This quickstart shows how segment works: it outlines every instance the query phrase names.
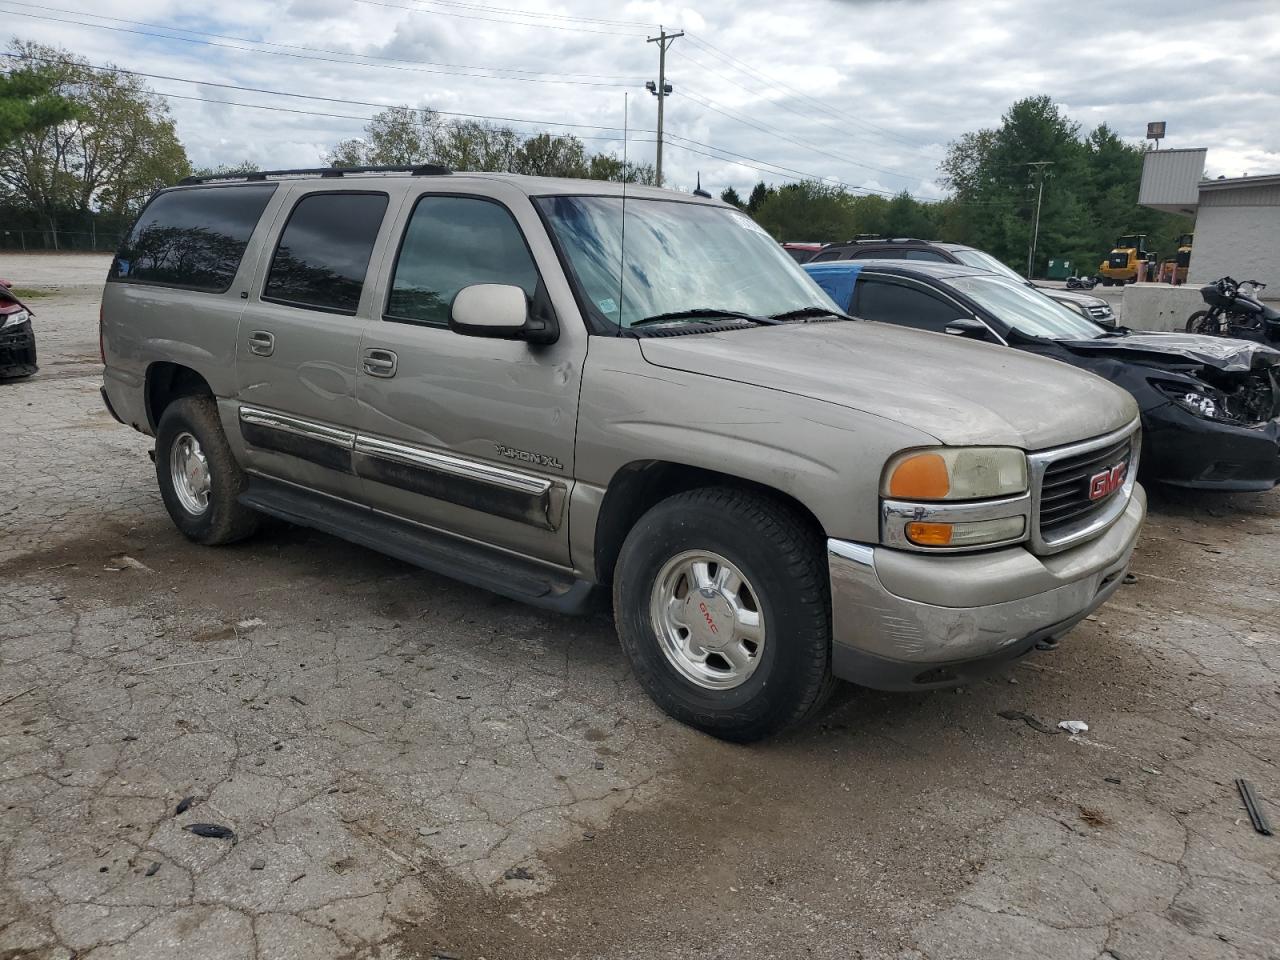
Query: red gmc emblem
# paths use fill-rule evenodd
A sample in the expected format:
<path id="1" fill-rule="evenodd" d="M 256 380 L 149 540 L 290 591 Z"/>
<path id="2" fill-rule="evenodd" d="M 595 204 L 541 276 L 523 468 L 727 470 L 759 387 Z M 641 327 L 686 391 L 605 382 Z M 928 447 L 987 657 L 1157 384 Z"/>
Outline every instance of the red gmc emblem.
<path id="1" fill-rule="evenodd" d="M 1127 460 L 1122 462 L 1089 478 L 1089 500 L 1098 500 L 1111 494 L 1122 487 L 1127 471 Z"/>

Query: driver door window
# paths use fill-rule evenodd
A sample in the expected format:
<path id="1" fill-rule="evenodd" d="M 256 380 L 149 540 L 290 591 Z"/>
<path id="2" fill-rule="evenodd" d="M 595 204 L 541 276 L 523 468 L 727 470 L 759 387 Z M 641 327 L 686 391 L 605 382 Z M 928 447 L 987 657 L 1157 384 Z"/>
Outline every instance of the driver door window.
<path id="1" fill-rule="evenodd" d="M 419 200 L 409 221 L 395 267 L 384 320 L 447 327 L 451 302 L 459 290 L 468 285 L 486 283 L 507 284 L 521 287 L 529 298 L 534 298 L 539 276 L 525 241 L 510 213 L 498 203 L 473 197 L 427 196 Z"/>

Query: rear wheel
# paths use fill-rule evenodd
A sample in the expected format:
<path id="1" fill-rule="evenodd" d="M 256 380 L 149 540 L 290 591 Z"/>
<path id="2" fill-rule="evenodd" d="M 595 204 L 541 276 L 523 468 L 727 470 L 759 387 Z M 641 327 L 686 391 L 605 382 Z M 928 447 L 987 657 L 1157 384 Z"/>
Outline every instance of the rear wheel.
<path id="1" fill-rule="evenodd" d="M 771 735 L 814 714 L 831 692 L 829 586 L 819 536 L 797 511 L 766 496 L 728 488 L 705 488 L 673 496 L 651 509 L 630 532 L 622 548 L 614 580 L 615 618 L 623 648 L 642 686 L 662 709 L 678 720 L 726 740 L 748 742 Z"/>
<path id="2" fill-rule="evenodd" d="M 162 499 L 175 525 L 188 539 L 207 545 L 230 543 L 251 535 L 257 528 L 259 515 L 239 503 L 237 498 L 247 486 L 246 478 L 233 456 L 222 429 L 214 399 L 206 396 L 181 397 L 165 407 L 156 432 L 156 471 Z"/>

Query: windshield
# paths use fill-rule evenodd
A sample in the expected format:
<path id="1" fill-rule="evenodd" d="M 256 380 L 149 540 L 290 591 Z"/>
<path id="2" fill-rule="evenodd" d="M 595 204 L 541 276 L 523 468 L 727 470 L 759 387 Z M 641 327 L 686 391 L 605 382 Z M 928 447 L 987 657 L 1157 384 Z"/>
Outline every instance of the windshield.
<path id="1" fill-rule="evenodd" d="M 971 249 L 956 249 L 950 250 L 963 264 L 992 271 L 1026 284 L 1026 280 L 1014 270 L 993 256 L 982 251 L 970 248 Z"/>
<path id="2" fill-rule="evenodd" d="M 1106 334 L 1101 328 L 1040 292 L 1017 281 L 995 276 L 967 276 L 952 279 L 948 282 L 1012 328 L 1026 335 L 1055 340 L 1079 340 L 1094 339 Z"/>
<path id="3" fill-rule="evenodd" d="M 585 296 L 607 320 L 627 328 L 647 318 L 693 310 L 723 310 L 765 317 L 811 308 L 837 313 L 836 305 L 765 231 L 737 210 L 688 202 L 627 198 L 625 226 L 625 269 L 620 271 L 624 245 L 621 197 L 555 196 L 537 200 L 572 265 Z M 707 322 L 704 317 L 673 318 L 672 322 Z"/>

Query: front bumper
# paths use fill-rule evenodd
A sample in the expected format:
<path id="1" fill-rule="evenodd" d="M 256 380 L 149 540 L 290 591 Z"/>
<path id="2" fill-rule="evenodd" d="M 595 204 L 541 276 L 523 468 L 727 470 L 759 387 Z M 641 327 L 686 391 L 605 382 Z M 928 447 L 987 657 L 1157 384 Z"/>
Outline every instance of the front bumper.
<path id="1" fill-rule="evenodd" d="M 1226 491 L 1267 491 L 1280 483 L 1280 418 L 1253 425 L 1234 424 L 1198 417 L 1175 403 L 1168 403 L 1143 412 L 1144 448 L 1142 458 L 1144 478 L 1177 486 Z"/>
<path id="2" fill-rule="evenodd" d="M 1120 586 L 1146 512 L 1146 494 L 1138 485 L 1125 512 L 1102 536 L 1053 556 L 1037 557 L 1021 546 L 975 554 L 931 556 L 836 540 L 827 541 L 833 609 L 832 670 L 837 677 L 870 687 L 888 690 L 918 690 L 952 686 L 983 675 L 1030 651 L 1039 642 L 1060 637 L 1107 599 Z"/>
<path id="3" fill-rule="evenodd" d="M 19 325 L 0 332 L 0 378 L 11 378 L 28 376 L 37 372 L 36 343 L 33 329 L 29 320 Z"/>

